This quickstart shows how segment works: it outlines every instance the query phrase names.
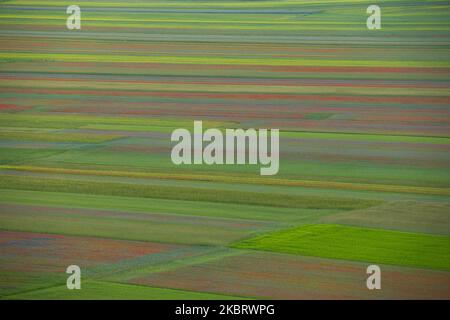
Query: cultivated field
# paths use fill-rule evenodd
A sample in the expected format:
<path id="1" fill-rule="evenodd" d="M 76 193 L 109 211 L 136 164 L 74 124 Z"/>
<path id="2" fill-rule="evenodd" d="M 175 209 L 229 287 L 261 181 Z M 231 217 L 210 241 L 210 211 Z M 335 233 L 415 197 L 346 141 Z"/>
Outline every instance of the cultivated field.
<path id="1" fill-rule="evenodd" d="M 377 229 L 353 227 L 329 224 L 308 225 L 280 231 L 242 241 L 236 244 L 236 248 L 263 250 L 296 254 L 302 255 L 351 260 L 397 265 L 401 265 L 450 271 L 450 237 L 446 236 L 422 234 Z"/>
<path id="2" fill-rule="evenodd" d="M 448 1 L 377 1 L 382 11 L 382 30 L 368 30 L 366 25 L 368 1 L 248 1 L 140 0 L 76 1 L 81 8 L 81 30 L 66 29 L 66 8 L 72 1 L 54 0 L 0 0 L 0 299 L 231 299 L 235 298 L 302 299 L 450 299 L 450 26 Z M 174 165 L 171 160 L 171 132 L 179 127 L 193 131 L 193 120 L 202 120 L 204 128 L 280 128 L 280 170 L 276 176 L 259 176 L 259 165 Z M 73 264 L 82 267 L 82 290 L 66 290 L 66 267 Z M 372 263 L 382 267 L 382 290 L 368 290 L 366 269 Z"/>
<path id="3" fill-rule="evenodd" d="M 417 299 L 423 297 L 438 299 L 450 298 L 448 290 L 448 272 L 430 271 L 424 272 L 420 269 L 404 268 L 389 266 L 383 266 L 383 276 L 382 291 L 370 291 L 361 283 L 366 281 L 365 271 L 367 264 L 348 261 L 332 260 L 293 255 L 258 252 L 250 252 L 240 251 L 234 255 L 212 260 L 153 273 L 142 274 L 120 278 L 110 279 L 116 281 L 120 280 L 135 284 L 162 287 L 180 288 L 198 291 L 218 292 L 241 296 L 248 296 L 256 298 L 301 299 Z"/>

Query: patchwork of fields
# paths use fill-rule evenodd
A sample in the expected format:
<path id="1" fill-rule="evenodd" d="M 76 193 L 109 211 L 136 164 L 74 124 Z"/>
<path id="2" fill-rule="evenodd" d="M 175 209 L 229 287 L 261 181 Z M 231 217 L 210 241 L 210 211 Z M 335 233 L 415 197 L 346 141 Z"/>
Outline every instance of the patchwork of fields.
<path id="1" fill-rule="evenodd" d="M 0 0 L 0 299 L 247 299 L 450 299 L 450 18 L 448 1 L 377 1 L 382 11 L 382 30 L 366 30 L 366 9 L 372 1 L 244 1 L 144 0 L 126 1 Z M 193 120 L 202 120 L 205 128 L 280 128 L 280 170 L 276 176 L 259 176 L 259 165 L 172 165 L 170 132 L 177 128 L 193 129 Z M 82 290 L 66 290 L 66 266 L 79 265 L 82 271 Z M 76 4 L 82 8 L 81 30 L 66 29 L 66 6 Z M 366 269 L 372 263 L 382 267 L 382 290 L 368 290 Z"/>

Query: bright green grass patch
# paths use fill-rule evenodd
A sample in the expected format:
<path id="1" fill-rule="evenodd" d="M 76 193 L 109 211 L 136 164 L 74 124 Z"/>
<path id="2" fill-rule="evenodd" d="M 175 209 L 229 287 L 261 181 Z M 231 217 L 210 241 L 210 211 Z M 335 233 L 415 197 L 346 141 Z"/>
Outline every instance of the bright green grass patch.
<path id="1" fill-rule="evenodd" d="M 445 270 L 450 270 L 450 237 L 425 234 L 404 232 L 326 224 L 320 225 L 309 225 L 276 232 L 242 241 L 233 246 L 237 248 L 261 250 L 328 258 L 362 261 L 370 263 L 396 265 Z"/>
<path id="2" fill-rule="evenodd" d="M 30 300 L 34 299 L 63 300 L 75 300 L 79 299 L 92 300 L 114 299 L 145 300 L 217 300 L 240 299 L 242 298 L 224 295 L 199 292 L 187 291 L 134 285 L 96 281 L 86 281 L 82 283 L 82 290 L 67 290 L 66 286 L 60 286 L 33 291 L 6 297 L 8 299 L 25 299 Z"/>

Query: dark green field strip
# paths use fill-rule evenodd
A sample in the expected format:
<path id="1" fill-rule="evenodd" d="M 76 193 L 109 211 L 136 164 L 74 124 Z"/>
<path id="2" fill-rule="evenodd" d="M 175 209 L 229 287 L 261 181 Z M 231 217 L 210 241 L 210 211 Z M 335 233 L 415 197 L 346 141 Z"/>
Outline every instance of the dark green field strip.
<path id="1" fill-rule="evenodd" d="M 5 140 L 32 141 L 59 142 L 69 142 L 92 143 L 97 143 L 104 142 L 124 137 L 120 135 L 110 134 L 100 134 L 78 133 L 56 132 L 41 132 L 19 131 L 12 131 L 0 130 L 0 139 Z"/>
<path id="2" fill-rule="evenodd" d="M 312 196 L 306 197 L 281 194 L 271 194 L 252 192 L 246 192 L 223 190 L 213 190 L 190 188 L 139 185 L 120 183 L 114 183 L 57 179 L 36 178 L 19 176 L 0 175 L 0 189 L 12 189 L 57 192 L 80 193 L 98 195 L 109 195 L 135 197 L 198 201 L 256 205 L 275 207 L 321 209 L 341 209 L 345 210 L 366 208 L 380 203 L 380 201 Z"/>
<path id="3" fill-rule="evenodd" d="M 43 158 L 42 162 L 47 162 L 52 158 L 46 159 L 49 155 L 44 151 L 41 157 L 37 151 L 35 157 L 28 157 L 28 152 L 15 152 L 26 149 L 4 148 L 5 157 L 0 157 L 0 162 L 9 163 L 0 165 L 0 170 L 5 174 L 29 175 L 36 177 L 73 179 L 78 180 L 115 182 L 150 185 L 158 185 L 215 189 L 251 191 L 272 193 L 301 194 L 306 193 L 316 195 L 326 194 L 334 197 L 338 194 L 350 193 L 346 198 L 375 198 L 391 200 L 420 199 L 422 194 L 425 198 L 436 196 L 450 196 L 450 190 L 444 188 L 398 185 L 381 185 L 373 183 L 367 184 L 327 181 L 280 178 L 269 178 L 252 175 L 248 173 L 228 175 L 222 173 L 214 174 L 208 170 L 195 172 L 174 172 L 169 173 L 163 172 L 149 171 L 150 165 L 146 168 L 140 167 L 128 167 L 126 172 L 123 168 L 115 167 L 109 167 L 91 166 L 87 169 L 82 169 L 76 164 L 67 164 L 55 163 L 53 167 L 22 165 L 15 165 L 11 163 L 23 161 L 34 162 L 41 161 L 35 158 Z M 15 156 L 22 155 L 27 155 L 21 159 Z M 377 193 L 368 193 L 364 191 L 373 191 Z M 10 157 L 5 154 L 17 155 Z"/>
<path id="4" fill-rule="evenodd" d="M 265 184 L 276 183 L 277 179 L 288 180 L 295 184 L 313 187 L 365 190 L 411 193 L 448 195 L 448 188 L 450 184 L 450 171 L 437 166 L 412 165 L 405 160 L 398 163 L 387 163 L 380 161 L 366 159 L 362 153 L 359 159 L 351 158 L 347 161 L 339 160 L 340 156 L 333 153 L 316 155 L 306 154 L 304 158 L 288 152 L 280 155 L 280 170 L 276 176 L 260 177 L 260 165 L 174 165 L 170 159 L 170 142 L 161 138 L 149 138 L 149 142 L 160 143 L 154 151 L 140 152 L 131 146 L 111 146 L 103 145 L 97 148 L 67 150 L 66 152 L 28 162 L 27 164 L 36 167 L 42 167 L 62 169 L 99 169 L 97 170 L 152 172 L 186 175 L 198 175 L 206 176 L 204 180 L 221 180 L 220 176 L 240 176 L 245 180 L 254 181 L 258 180 Z M 136 145 L 137 149 L 149 147 L 143 141 L 141 145 Z M 392 157 L 387 149 L 386 156 Z M 327 148 L 326 144 L 319 148 Z M 360 149 L 361 153 L 365 151 Z"/>
<path id="5" fill-rule="evenodd" d="M 58 150 L 46 148 L 39 149 L 25 148 L 4 148 L 0 147 L 0 163 L 3 164 L 13 163 L 16 164 L 21 163 L 25 161 L 35 160 L 40 158 L 44 158 L 49 156 L 56 155 L 64 150 Z"/>
<path id="6" fill-rule="evenodd" d="M 248 70 L 241 68 L 228 68 L 224 69 L 214 68 L 186 68 L 168 65 L 164 68 L 137 68 L 131 64 L 126 67 L 122 64 L 108 63 L 76 64 L 72 65 L 63 63 L 45 62 L 0 62 L 0 73 L 35 75 L 42 77 L 78 77 L 82 76 L 89 77 L 107 77 L 111 78 L 116 77 L 127 81 L 130 77 L 143 77 L 177 79 L 182 80 L 195 78 L 206 79 L 213 79 L 243 80 L 247 79 L 272 80 L 278 81 L 283 79 L 296 80 L 360 80 L 364 81 L 377 80 L 386 81 L 387 74 L 369 69 L 361 68 L 335 70 L 331 69 L 317 72 L 316 68 L 306 68 L 300 72 L 290 72 L 282 69 L 278 70 L 258 67 Z M 440 72 L 440 68 L 407 69 L 407 73 L 394 72 L 388 73 L 389 81 L 396 81 L 411 82 L 411 79 L 419 79 L 425 81 L 447 83 L 450 79 L 450 73 Z M 56 91 L 52 93 L 41 92 L 37 94 L 32 92 L 23 93 L 22 97 L 44 96 L 51 97 L 59 94 Z M 81 100 L 86 98 L 75 94 L 65 93 L 65 97 Z M 0 35 L 0 44 L 7 45 L 12 40 Z M 126 98 L 130 101 L 138 101 L 143 99 L 131 94 Z M 254 50 L 260 51 L 265 47 L 261 45 Z M 87 47 L 92 46 L 91 42 L 82 44 Z M 4 91 L 1 96 L 12 96 Z M 141 41 L 140 45 L 144 46 L 149 43 Z M 80 45 L 81 40 L 77 40 L 75 44 Z M 429 52 L 425 51 L 419 54 L 423 55 Z M 109 97 L 104 94 L 103 99 Z M 394 101 L 391 105 L 398 103 Z M 48 41 L 53 41 L 49 37 Z M 70 44 L 70 40 L 65 40 Z M 450 48 L 445 53 L 450 52 Z M 150 45 L 149 50 L 153 48 Z"/>
<path id="7" fill-rule="evenodd" d="M 115 130 L 119 131 L 117 135 L 120 135 L 120 131 L 160 131 L 164 129 L 172 130 L 178 128 L 185 127 L 189 128 L 193 127 L 193 121 L 187 119 L 177 118 L 158 118 L 158 119 L 147 117 L 119 117 L 92 115 L 67 115 L 31 113 L 24 114 L 18 113 L 4 114 L 0 114 L 0 123 L 1 127 L 34 128 L 73 129 L 87 128 Z M 445 145 L 450 144 L 450 137 L 421 136 L 384 134 L 373 134 L 353 132 L 334 132 L 294 131 L 282 130 L 281 137 L 289 138 L 327 140 L 347 141 L 384 142 L 389 143 L 393 142 L 410 143 L 440 144 Z M 238 123 L 221 121 L 205 120 L 203 124 L 204 129 L 211 128 L 235 128 L 239 127 Z M 8 134 L 13 136 L 13 131 L 8 132 L 5 128 L 0 133 L 0 138 L 8 138 Z M 48 135 L 53 134 L 55 139 L 65 139 L 57 136 L 57 131 L 48 131 Z M 67 141 L 71 141 L 71 137 L 74 133 L 65 133 L 59 136 L 67 136 Z M 322 117 L 328 115 L 320 113 L 316 115 Z M 43 133 L 38 132 L 36 140 Z M 28 132 L 21 132 L 25 137 Z M 43 138 L 48 138 L 46 134 Z M 99 137 L 107 138 L 102 135 Z M 21 138 L 17 132 L 18 138 Z"/>
<path id="8" fill-rule="evenodd" d="M 45 114 L 39 113 L 22 113 L 0 114 L 0 126 L 5 127 L 40 128 L 71 129 L 82 128 L 87 126 L 102 125 L 116 126 L 120 128 L 146 127 L 150 132 L 153 127 L 162 128 L 166 127 L 170 129 L 193 126 L 193 122 L 189 119 L 175 118 L 161 118 L 139 117 L 115 117 L 106 115 L 72 114 Z M 202 122 L 205 128 L 214 127 L 225 127 L 233 124 L 221 121 L 207 120 Z"/>
<path id="9" fill-rule="evenodd" d="M 20 204 L 55 207 L 66 208 L 94 209 L 120 211 L 125 211 L 131 213 L 144 213 L 175 214 L 191 216 L 200 216 L 216 218 L 227 218 L 243 220 L 258 220 L 287 223 L 313 223 L 318 221 L 323 216 L 343 211 L 338 209 L 319 209 L 287 208 L 238 204 L 226 203 L 217 204 L 212 202 L 165 199 L 144 198 L 85 194 L 57 192 L 32 191 L 9 189 L 0 189 L 0 203 L 5 204 Z"/>
<path id="10" fill-rule="evenodd" d="M 389 202 L 373 207 L 365 209 L 339 213 L 329 217 L 325 217 L 321 220 L 326 223 L 349 225 L 364 227 L 368 227 L 406 231 L 450 235 L 450 203 L 408 201 L 398 201 L 396 202 Z"/>
<path id="11" fill-rule="evenodd" d="M 384 264 L 406 266 L 450 271 L 450 237 L 417 233 L 413 233 L 376 229 L 352 227 L 339 225 L 323 224 L 319 225 L 310 225 L 279 231 L 249 239 L 236 243 L 234 247 L 244 249 L 249 249 L 271 251 L 310 256 L 338 259 L 361 261 L 378 264 Z"/>
<path id="12" fill-rule="evenodd" d="M 331 84 L 290 85 L 274 84 L 266 84 L 262 87 L 260 84 L 232 83 L 217 84 L 212 82 L 206 83 L 190 83 L 186 81 L 179 83 L 155 82 L 136 82 L 97 80 L 86 79 L 82 81 L 66 81 L 50 79 L 32 79 L 0 78 L 0 87 L 4 90 L 62 90 L 76 92 L 82 90 L 93 90 L 106 93 L 118 91 L 125 92 L 129 91 L 142 95 L 153 93 L 158 94 L 181 94 L 188 95 L 206 93 L 212 95 L 238 94 L 242 96 L 248 95 L 265 94 L 270 97 L 275 95 L 295 99 L 302 95 L 308 96 L 332 97 L 337 100 L 341 97 L 351 97 L 357 101 L 358 97 L 375 97 L 387 99 L 390 97 L 408 99 L 416 97 L 438 100 L 444 102 L 448 101 L 450 94 L 447 88 L 442 88 L 438 86 L 428 87 L 422 87 L 416 86 L 413 91 L 407 87 L 389 86 L 385 85 L 376 87 L 368 85 L 364 86 L 339 86 Z M 98 62 L 115 62 L 175 64 L 171 61 L 176 61 L 180 64 L 233 65 L 238 63 L 232 59 L 215 60 L 204 62 L 200 59 L 176 57 L 160 57 L 141 61 L 131 57 L 106 58 L 102 55 L 91 57 L 69 59 L 67 54 L 58 55 L 59 59 L 52 57 L 45 58 L 38 56 L 37 60 L 41 59 L 59 62 L 67 60 L 71 62 Z M 308 67 L 331 67 L 337 64 L 341 67 L 352 67 L 352 61 L 342 61 L 338 63 L 331 61 L 322 65 L 313 61 L 300 62 L 292 61 L 290 66 L 286 60 L 282 60 L 286 64 L 279 66 Z M 424 65 L 415 61 L 405 62 L 404 68 L 408 66 L 417 68 L 424 67 L 433 67 L 450 68 L 450 61 L 448 66 L 436 64 Z M 264 59 L 259 60 L 242 59 L 250 66 L 264 64 Z M 9 59 L 6 53 L 0 53 L 0 59 Z M 357 67 L 371 67 L 360 62 Z M 385 62 L 377 62 L 375 66 L 381 67 Z M 385 67 L 395 67 L 389 64 Z M 17 57 L 14 61 L 20 61 Z M 380 87 L 383 89 L 380 94 Z"/>
<path id="13" fill-rule="evenodd" d="M 447 167 L 445 162 L 448 157 L 445 153 L 445 145 L 430 145 L 426 148 L 436 148 L 434 153 L 416 145 L 412 151 L 403 151 L 408 145 L 403 142 L 398 150 L 393 144 L 389 149 L 385 143 L 386 150 L 381 150 L 376 144 L 372 145 L 363 141 L 327 141 L 319 138 L 312 141 L 299 140 L 297 141 L 281 139 L 281 161 L 279 174 L 274 177 L 262 178 L 258 175 L 260 166 L 254 165 L 224 166 L 197 165 L 193 166 L 186 165 L 176 166 L 170 160 L 171 143 L 168 133 L 139 133 L 139 136 L 118 139 L 96 144 L 86 148 L 74 142 L 73 148 L 68 145 L 65 152 L 27 161 L 30 166 L 60 169 L 99 169 L 99 174 L 106 175 L 107 170 L 124 172 L 131 171 L 161 173 L 162 177 L 166 173 L 186 175 L 201 175 L 205 177 L 194 177 L 194 180 L 223 180 L 222 176 L 231 176 L 227 179 L 239 175 L 243 178 L 232 182 L 243 183 L 247 180 L 257 183 L 280 184 L 277 180 L 282 179 L 287 184 L 314 187 L 397 192 L 402 193 L 437 194 L 448 195 L 450 171 L 443 170 Z M 8 158 L 8 164 L 15 164 L 8 155 L 16 153 L 16 148 L 5 149 L 0 158 Z M 342 144 L 341 150 L 347 150 L 353 154 L 346 154 L 345 151 L 333 150 L 329 145 Z M 414 152 L 426 152 L 426 156 L 418 159 L 414 157 Z M 19 148 L 21 140 L 7 140 L 12 147 L 12 142 L 17 142 Z M 99 138 L 110 131 L 98 131 Z M 298 148 L 311 148 L 302 153 Z M 25 158 L 19 162 L 24 163 Z M 28 148 L 24 144 L 22 148 Z"/>
<path id="14" fill-rule="evenodd" d="M 364 141 L 369 143 L 372 142 L 382 142 L 421 143 L 425 143 L 449 145 L 450 143 L 450 137 L 441 137 L 421 136 L 399 135 L 373 134 L 353 133 L 349 132 L 345 133 L 341 132 L 313 132 L 291 131 L 282 132 L 282 136 L 287 137 L 306 139 L 334 140 L 345 141 Z"/>
<path id="15" fill-rule="evenodd" d="M 143 213 L 131 213 L 118 211 L 75 208 L 63 208 L 13 204 L 0 204 L 0 229 L 14 231 L 36 232 L 56 234 L 99 237 L 126 240 L 148 241 L 166 243 L 205 245 L 224 245 L 243 238 L 255 232 L 267 231 L 273 229 L 273 224 L 257 221 L 252 221 L 236 219 L 223 219 L 217 218 Z"/>

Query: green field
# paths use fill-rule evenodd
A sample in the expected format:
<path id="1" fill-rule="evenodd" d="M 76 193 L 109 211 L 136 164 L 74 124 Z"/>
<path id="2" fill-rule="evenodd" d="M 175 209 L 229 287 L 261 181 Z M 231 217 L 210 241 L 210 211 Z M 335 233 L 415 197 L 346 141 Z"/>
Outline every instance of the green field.
<path id="1" fill-rule="evenodd" d="M 292 229 L 284 230 L 242 241 L 233 246 L 237 248 L 263 250 L 329 258 L 372 262 L 377 263 L 436 269 L 450 271 L 450 253 L 448 249 L 450 245 L 450 237 L 374 229 L 322 224 L 324 225 L 307 225 Z"/>
<path id="2" fill-rule="evenodd" d="M 36 190 L 55 192 L 81 193 L 92 194 L 149 198 L 181 200 L 202 201 L 224 203 L 234 203 L 246 205 L 255 205 L 292 208 L 317 209 L 336 209 L 347 210 L 364 208 L 380 203 L 376 201 L 313 196 L 307 197 L 296 196 L 280 194 L 271 194 L 251 192 L 237 192 L 229 190 L 200 189 L 196 188 L 153 186 L 134 184 L 99 182 L 62 179 L 41 178 L 10 176 L 5 175 L 1 177 L 0 185 L 3 189 Z"/>
<path id="3" fill-rule="evenodd" d="M 64 286 L 53 287 L 11 296 L 8 299 L 31 300 L 35 299 L 40 300 L 130 300 L 220 300 L 242 299 L 242 297 L 237 297 L 222 295 L 168 289 L 143 286 L 112 283 L 97 281 L 91 281 L 85 283 L 82 290 L 69 290 Z"/>
<path id="4" fill-rule="evenodd" d="M 399 201 L 397 202 L 390 202 L 377 206 L 371 207 L 367 209 L 347 211 L 329 217 L 325 217 L 321 220 L 326 223 L 339 224 L 387 229 L 435 234 L 450 235 L 450 228 L 448 216 L 450 211 L 448 203 L 430 202 L 408 201 Z"/>
<path id="5" fill-rule="evenodd" d="M 368 0 L 282 0 L 222 1 L 164 0 L 78 0 L 81 11 L 81 30 L 67 30 L 66 6 L 75 4 L 64 0 L 3 0 L 0 9 L 0 299 L 450 299 L 450 25 L 448 1 L 381 1 L 381 30 L 366 29 Z M 260 165 L 175 165 L 171 160 L 171 133 L 180 127 L 192 131 L 195 121 L 202 121 L 204 129 L 280 129 L 280 170 L 275 176 L 260 176 Z M 66 266 L 78 264 L 82 271 L 82 291 L 66 290 Z M 382 269 L 382 290 L 368 290 L 366 267 L 374 263 Z"/>

